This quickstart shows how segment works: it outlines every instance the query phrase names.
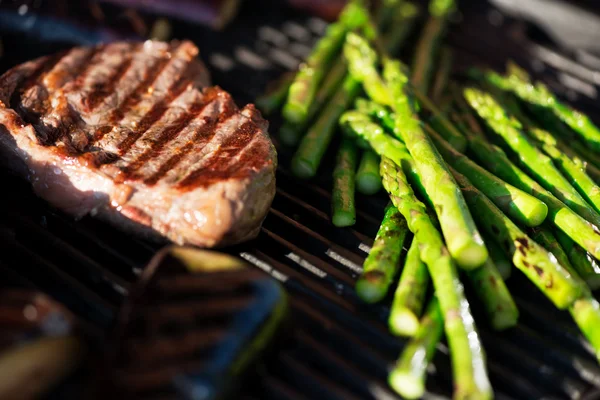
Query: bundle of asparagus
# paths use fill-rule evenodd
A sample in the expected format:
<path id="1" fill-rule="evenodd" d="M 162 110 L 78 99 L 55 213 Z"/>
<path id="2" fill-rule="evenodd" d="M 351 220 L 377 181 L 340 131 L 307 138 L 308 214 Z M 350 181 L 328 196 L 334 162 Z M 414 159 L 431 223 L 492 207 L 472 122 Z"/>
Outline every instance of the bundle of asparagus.
<path id="1" fill-rule="evenodd" d="M 510 63 L 506 76 L 490 71 L 471 70 L 467 86 L 451 81 L 453 51 L 442 44 L 449 17 L 455 6 L 453 0 L 431 0 L 428 17 L 415 50 L 411 70 L 395 57 L 419 13 L 412 3 L 386 0 L 374 19 L 363 2 L 350 2 L 331 31 L 327 33 L 298 75 L 266 99 L 265 110 L 283 106 L 282 141 L 299 145 L 290 165 L 297 178 L 313 178 L 336 132 L 342 133 L 333 176 L 332 221 L 335 226 L 349 226 L 355 222 L 354 191 L 373 196 L 383 187 L 391 200 L 355 288 L 359 297 L 369 303 L 381 302 L 391 290 L 394 294 L 388 323 L 391 333 L 411 338 L 389 375 L 389 384 L 405 398 L 417 398 L 424 394 L 427 367 L 444 332 L 449 346 L 457 399 L 485 399 L 494 396 L 487 375 L 485 355 L 461 281 L 468 281 L 493 330 L 505 330 L 517 324 L 519 312 L 505 282 L 515 266 L 559 309 L 567 309 L 600 358 L 600 306 L 590 291 L 600 287 L 600 154 L 600 131 L 587 117 L 559 101 L 542 83 L 532 83 L 527 73 Z M 331 64 L 341 52 L 345 63 Z M 428 299 L 430 280 L 434 294 Z M 308 75 L 305 68 L 316 69 Z"/>

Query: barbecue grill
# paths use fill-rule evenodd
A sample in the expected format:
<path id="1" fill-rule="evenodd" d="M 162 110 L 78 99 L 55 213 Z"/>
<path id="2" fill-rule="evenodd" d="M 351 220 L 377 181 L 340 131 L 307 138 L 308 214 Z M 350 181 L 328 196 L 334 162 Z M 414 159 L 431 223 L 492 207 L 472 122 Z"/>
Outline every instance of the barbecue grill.
<path id="1" fill-rule="evenodd" d="M 278 149 L 277 194 L 258 239 L 226 250 L 278 280 L 290 294 L 291 322 L 275 349 L 267 354 L 254 369 L 239 397 L 245 399 L 398 399 L 386 382 L 388 368 L 400 354 L 404 341 L 389 334 L 386 325 L 389 302 L 370 306 L 362 304 L 352 288 L 377 230 L 387 200 L 383 194 L 379 197 L 357 195 L 358 212 L 356 225 L 348 229 L 335 228 L 330 221 L 330 165 L 324 164 L 318 178 L 305 182 L 296 180 L 287 169 L 293 151 L 277 144 L 278 117 L 272 118 L 270 131 Z M 0 281 L 4 287 L 37 288 L 62 303 L 81 319 L 100 348 L 124 299 L 149 260 L 163 245 L 141 241 L 89 217 L 76 221 L 54 210 L 34 195 L 27 183 L 0 171 L 5 190 L 0 199 Z M 600 367 L 567 313 L 558 311 L 518 272 L 507 282 L 521 313 L 519 326 L 498 334 L 481 322 L 478 327 L 488 356 L 490 377 L 498 399 L 520 398 L 533 399 L 545 398 L 600 399 Z M 272 79 L 297 66 L 326 27 L 326 22 L 270 2 L 246 2 L 235 22 L 221 33 L 184 22 L 173 24 L 173 37 L 195 40 L 212 74 L 214 83 L 231 92 L 238 104 L 252 102 Z M 551 42 L 542 30 L 508 16 L 483 1 L 462 5 L 463 13 L 452 27 L 448 40 L 455 50 L 457 71 L 474 64 L 487 64 L 500 69 L 508 58 L 515 60 L 549 83 L 554 91 L 594 117 L 600 116 L 596 94 L 600 83 L 600 59 L 590 53 L 569 51 Z M 2 34 L 4 52 L 0 60 L 2 72 L 15 64 L 75 44 L 66 40 L 51 43 L 22 32 L 4 30 Z M 452 380 L 447 348 L 441 344 L 427 382 L 427 398 L 449 398 Z M 84 370 L 57 389 L 52 398 L 82 398 Z M 482 313 L 474 303 L 474 314 Z"/>

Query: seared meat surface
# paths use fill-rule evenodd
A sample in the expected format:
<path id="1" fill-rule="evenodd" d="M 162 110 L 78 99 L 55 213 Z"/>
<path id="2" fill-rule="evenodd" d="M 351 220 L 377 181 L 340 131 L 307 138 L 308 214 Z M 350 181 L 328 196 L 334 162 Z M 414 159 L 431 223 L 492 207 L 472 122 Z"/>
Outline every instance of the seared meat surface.
<path id="1" fill-rule="evenodd" d="M 121 228 L 149 238 L 167 237 L 177 243 L 211 247 L 236 243 L 255 237 L 275 194 L 276 153 L 267 132 L 268 124 L 252 104 L 239 109 L 229 94 L 218 87 L 211 86 L 208 71 L 198 59 L 198 49 L 188 41 L 170 43 L 147 41 L 143 43 L 120 42 L 88 48 L 78 48 L 25 63 L 10 70 L 0 77 L 0 151 L 9 168 L 30 180 L 36 193 L 56 207 L 77 217 L 92 214 Z"/>

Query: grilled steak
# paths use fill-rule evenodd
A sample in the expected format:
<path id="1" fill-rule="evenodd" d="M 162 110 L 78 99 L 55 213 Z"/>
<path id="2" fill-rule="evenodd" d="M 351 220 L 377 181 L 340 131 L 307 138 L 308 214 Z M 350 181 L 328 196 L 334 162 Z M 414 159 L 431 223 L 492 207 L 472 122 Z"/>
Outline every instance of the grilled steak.
<path id="1" fill-rule="evenodd" d="M 208 71 L 197 58 L 198 49 L 188 41 L 168 43 L 148 41 L 142 43 L 120 42 L 88 48 L 78 48 L 25 63 L 10 70 L 0 77 L 0 155 L 12 170 L 30 181 L 36 193 L 56 207 L 78 217 L 91 214 L 129 231 L 151 238 L 167 237 L 177 243 L 209 247 L 237 243 L 256 235 L 272 201 L 275 190 L 276 153 L 267 133 L 268 124 L 251 104 L 239 110 L 229 94 L 218 87 L 210 87 Z"/>

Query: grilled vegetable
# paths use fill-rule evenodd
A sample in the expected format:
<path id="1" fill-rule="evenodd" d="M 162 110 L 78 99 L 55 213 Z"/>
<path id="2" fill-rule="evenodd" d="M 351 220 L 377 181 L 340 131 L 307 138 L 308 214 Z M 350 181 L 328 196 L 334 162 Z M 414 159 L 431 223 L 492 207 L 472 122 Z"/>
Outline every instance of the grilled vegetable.
<path id="1" fill-rule="evenodd" d="M 397 288 L 396 289 L 389 317 L 389 326 L 392 332 L 401 336 L 413 336 L 418 332 L 419 326 L 419 319 L 424 303 L 425 297 L 429 282 L 429 274 L 426 266 L 421 260 L 418 245 L 418 241 L 413 239 L 410 247 L 407 253 Z"/>
<path id="2" fill-rule="evenodd" d="M 407 220 L 409 229 L 414 233 L 419 249 L 421 259 L 428 267 L 444 319 L 446 336 L 449 344 L 453 368 L 455 393 L 454 399 L 488 399 L 493 396 L 486 371 L 484 351 L 478 336 L 469 307 L 452 258 L 445 246 L 441 234 L 435 227 L 428 215 L 425 206 L 416 198 L 401 169 L 388 158 L 382 156 L 381 171 L 383 184 L 393 203 Z"/>
<path id="3" fill-rule="evenodd" d="M 567 255 L 571 265 L 574 270 L 587 284 L 592 290 L 600 289 L 600 265 L 598 265 L 598 261 L 588 254 L 585 250 L 575 243 L 566 235 L 558 229 L 555 233 L 556 238 Z"/>
<path id="4" fill-rule="evenodd" d="M 359 192 L 368 195 L 372 195 L 378 192 L 382 188 L 381 179 L 379 172 L 379 164 L 380 160 L 378 154 L 369 149 L 364 151 L 359 166 L 356 176 L 356 185 Z M 365 142 L 368 147 L 369 148 L 368 142 Z"/>
<path id="5" fill-rule="evenodd" d="M 589 148 L 595 152 L 600 152 L 600 130 L 587 116 L 580 112 L 561 102 L 543 83 L 539 82 L 533 83 L 526 72 L 513 63 L 508 63 L 508 74 L 504 77 L 491 71 L 487 71 L 483 74 L 486 81 L 504 90 L 508 90 L 514 93 L 523 100 L 537 107 L 550 110 L 558 118 L 579 135 L 580 139 L 584 141 Z"/>
<path id="6" fill-rule="evenodd" d="M 504 212 L 514 220 L 527 226 L 538 226 L 543 222 L 548 213 L 548 207 L 543 202 L 498 178 L 472 161 L 466 156 L 456 151 L 442 138 L 434 131 L 426 126 L 425 128 L 439 151 L 447 162 L 460 173 L 465 175 L 470 181 L 499 207 Z"/>
<path id="7" fill-rule="evenodd" d="M 459 184 L 472 211 L 477 218 L 481 227 L 485 229 L 489 235 L 494 237 L 502 246 L 507 255 L 512 259 L 514 265 L 518 268 L 560 309 L 565 309 L 572 305 L 586 290 L 582 285 L 580 281 L 559 264 L 553 256 L 541 246 L 531 239 L 522 231 L 507 217 L 486 197 L 471 184 L 464 176 L 453 170 L 454 176 Z"/>
<path id="8" fill-rule="evenodd" d="M 597 328 L 600 326 L 600 304 L 589 294 L 577 300 L 569 310 L 576 323 L 594 349 L 596 357 L 600 362 L 600 329 Z"/>
<path id="9" fill-rule="evenodd" d="M 334 60 L 344 41 L 347 32 L 366 23 L 366 11 L 358 1 L 350 1 L 342 12 L 338 21 L 330 25 L 325 34 L 319 41 L 305 62 L 300 68 L 290 87 L 287 101 L 283 109 L 283 114 L 286 120 L 292 123 L 301 124 L 308 119 L 310 107 L 317 92 L 318 88 Z"/>
<path id="10" fill-rule="evenodd" d="M 440 52 L 440 56 L 438 68 L 434 79 L 434 83 L 431 92 L 431 98 L 434 103 L 441 104 L 443 96 L 446 91 L 452 70 L 453 58 L 454 58 L 452 50 L 448 47 L 443 47 Z"/>
<path id="11" fill-rule="evenodd" d="M 337 156 L 336 165 L 333 174 L 332 207 L 332 221 L 335 226 L 342 227 L 350 226 L 354 224 L 356 220 L 356 214 L 354 198 L 355 196 L 355 181 L 356 167 L 358 160 L 358 150 L 352 140 L 348 139 L 344 139 L 341 143 Z"/>
<path id="12" fill-rule="evenodd" d="M 351 76 L 347 76 L 302 140 L 292 160 L 291 168 L 295 176 L 302 178 L 310 178 L 315 175 L 324 154 L 333 136 L 339 118 L 355 99 L 360 90 L 360 84 Z M 414 25 L 416 14 L 409 14 L 399 23 L 395 24 L 387 36 L 384 44 L 388 52 L 392 54 L 398 51 Z"/>
<path id="13" fill-rule="evenodd" d="M 506 110 L 499 105 L 491 95 L 474 88 L 467 88 L 464 92 L 465 97 L 469 103 L 486 122 L 495 133 L 502 137 L 507 146 L 519 157 L 520 161 L 528 171 L 539 183 L 581 216 L 596 226 L 600 226 L 600 216 L 582 197 L 554 165 L 549 157 L 542 153 L 521 131 L 522 125 L 511 116 L 506 114 Z"/>
<path id="14" fill-rule="evenodd" d="M 484 232 L 483 235 L 486 246 L 488 250 L 490 259 L 492 260 L 498 271 L 503 280 L 505 281 L 511 276 L 512 270 L 512 262 L 508 259 L 506 255 L 498 243 L 491 237 Z"/>
<path id="15" fill-rule="evenodd" d="M 336 92 L 346 77 L 346 68 L 344 64 L 338 63 L 329 71 L 315 97 L 309 109 L 308 116 L 304 123 L 299 124 L 285 121 L 280 129 L 280 136 L 283 143 L 290 146 L 296 145 L 302 137 L 316 117 L 323 108 L 327 102 Z"/>
<path id="16" fill-rule="evenodd" d="M 428 364 L 430 363 L 435 353 L 436 347 L 440 340 L 444 325 L 444 321 L 437 298 L 434 297 L 430 302 L 424 315 L 419 324 L 419 328 L 414 336 L 403 350 L 396 364 L 393 368 L 388 377 L 388 381 L 391 387 L 402 396 L 408 399 L 417 399 L 422 397 L 425 391 L 425 382 Z"/>
<path id="17" fill-rule="evenodd" d="M 597 239 L 596 227 L 578 215 L 536 182 L 510 161 L 504 152 L 499 148 L 490 144 L 477 133 L 469 133 L 469 148 L 483 166 L 495 175 L 509 183 L 541 200 L 547 205 L 549 210 L 547 219 L 554 225 L 597 258 L 600 257 L 600 238 Z"/>
<path id="18" fill-rule="evenodd" d="M 281 107 L 286 100 L 294 75 L 290 73 L 287 73 L 267 88 L 266 92 L 254 101 L 257 106 L 264 114 L 269 115 L 271 114 Z"/>
<path id="19" fill-rule="evenodd" d="M 404 91 L 407 79 L 398 62 L 388 61 L 384 68 L 385 78 L 395 99 L 396 124 L 414 162 L 423 185 L 431 201 L 438 216 L 450 253 L 460 266 L 466 269 L 471 269 L 482 265 L 488 257 L 487 251 L 461 193 L 448 168 L 435 147 L 427 135 L 421 128 L 417 117 L 409 104 L 410 100 Z"/>
<path id="20" fill-rule="evenodd" d="M 363 272 L 357 282 L 356 287 L 357 294 L 366 302 L 373 303 L 380 301 L 386 295 L 399 267 L 399 261 L 402 247 L 408 232 L 406 221 L 398 209 L 391 204 L 389 204 L 386 209 L 384 218 L 381 224 L 373 245 L 363 266 Z"/>

